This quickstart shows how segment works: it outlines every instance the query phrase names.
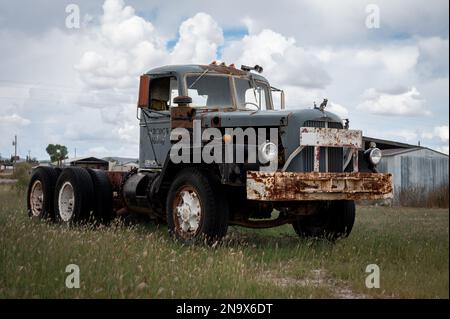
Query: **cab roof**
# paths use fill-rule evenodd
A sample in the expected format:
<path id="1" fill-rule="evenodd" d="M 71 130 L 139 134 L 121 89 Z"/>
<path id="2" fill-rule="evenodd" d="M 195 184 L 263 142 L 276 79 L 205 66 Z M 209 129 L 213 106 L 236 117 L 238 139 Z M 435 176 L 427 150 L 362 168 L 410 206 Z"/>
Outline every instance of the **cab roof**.
<path id="1" fill-rule="evenodd" d="M 150 70 L 145 74 L 152 75 L 173 75 L 179 78 L 183 77 L 186 73 L 202 73 L 206 70 L 211 73 L 220 74 L 242 76 L 247 76 L 251 73 L 254 79 L 262 81 L 267 82 L 266 78 L 256 73 L 244 71 L 233 67 L 216 64 L 203 65 L 197 64 L 188 64 L 186 65 L 169 65 L 158 67 Z"/>

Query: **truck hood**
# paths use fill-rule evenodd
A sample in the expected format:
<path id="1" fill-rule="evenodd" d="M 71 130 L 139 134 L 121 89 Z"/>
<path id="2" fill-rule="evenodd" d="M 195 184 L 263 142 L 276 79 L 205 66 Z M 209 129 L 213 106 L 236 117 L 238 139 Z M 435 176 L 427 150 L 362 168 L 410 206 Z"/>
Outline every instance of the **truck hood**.
<path id="1" fill-rule="evenodd" d="M 295 109 L 291 110 L 279 110 L 257 111 L 216 111 L 198 112 L 196 118 L 201 119 L 202 123 L 202 127 L 272 127 L 289 126 L 289 128 L 298 129 L 305 121 L 314 120 L 323 120 L 340 122 L 341 120 L 338 116 L 332 113 L 328 112 L 323 113 L 319 110 L 315 109 Z"/>
<path id="2" fill-rule="evenodd" d="M 287 125 L 287 119 L 291 112 L 287 111 L 218 111 L 198 112 L 197 117 L 201 118 L 203 127 L 275 127 Z"/>

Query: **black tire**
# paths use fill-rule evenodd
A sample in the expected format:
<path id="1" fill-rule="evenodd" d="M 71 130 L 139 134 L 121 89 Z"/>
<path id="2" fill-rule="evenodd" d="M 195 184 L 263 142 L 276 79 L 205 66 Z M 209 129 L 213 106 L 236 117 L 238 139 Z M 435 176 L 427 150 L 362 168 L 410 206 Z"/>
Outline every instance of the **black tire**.
<path id="1" fill-rule="evenodd" d="M 327 209 L 325 209 L 319 213 L 309 216 L 305 216 L 296 220 L 292 225 L 296 233 L 303 238 L 325 238 L 331 240 L 335 240 L 339 238 L 344 238 L 349 236 L 353 227 L 355 219 L 355 206 L 354 201 L 331 201 Z"/>
<path id="2" fill-rule="evenodd" d="M 57 173 L 54 168 L 48 167 L 37 167 L 33 172 L 28 186 L 27 195 L 27 209 L 29 217 L 34 217 L 42 219 L 49 219 L 54 220 L 55 213 L 54 210 L 54 203 L 53 198 L 57 177 Z M 40 184 L 42 196 L 42 198 L 36 199 L 32 203 L 31 196 L 32 190 L 35 195 L 36 187 Z M 40 202 L 37 206 L 35 202 L 37 200 Z"/>
<path id="3" fill-rule="evenodd" d="M 62 168 L 59 167 L 55 167 L 52 169 L 54 169 L 58 177 L 61 173 L 62 171 Z"/>
<path id="4" fill-rule="evenodd" d="M 93 183 L 94 192 L 93 207 L 93 216 L 95 220 L 103 224 L 107 224 L 114 218 L 113 211 L 113 193 L 111 184 L 109 179 L 107 175 L 103 170 L 95 169 L 87 169 Z"/>
<path id="5" fill-rule="evenodd" d="M 332 223 L 334 231 L 337 237 L 341 237 L 345 238 L 349 236 L 353 228 L 355 220 L 356 210 L 354 201 L 336 201 L 334 208 L 336 212 L 340 212 L 336 215 L 333 215 L 334 219 L 332 219 Z"/>
<path id="6" fill-rule="evenodd" d="M 55 219 L 57 222 L 69 224 L 76 224 L 85 222 L 89 220 L 93 207 L 93 183 L 89 174 L 86 169 L 78 167 L 64 168 L 57 180 L 56 184 L 54 197 Z M 66 203 L 69 201 L 64 201 L 66 206 L 71 207 L 69 214 L 61 207 L 59 207 L 59 196 L 62 189 L 67 184 L 68 189 L 72 188 L 73 196 L 73 201 L 71 205 Z"/>
<path id="7" fill-rule="evenodd" d="M 178 173 L 170 187 L 167 198 L 166 207 L 167 221 L 170 234 L 177 239 L 184 243 L 188 244 L 200 241 L 204 241 L 209 244 L 213 244 L 221 240 L 226 234 L 228 226 L 228 207 L 224 194 L 220 192 L 221 188 L 220 183 L 206 172 L 195 168 L 186 168 Z M 200 218 L 196 231 L 183 231 L 180 221 L 176 215 L 175 207 L 181 198 L 180 195 L 183 191 L 190 192 L 199 198 L 200 206 Z"/>

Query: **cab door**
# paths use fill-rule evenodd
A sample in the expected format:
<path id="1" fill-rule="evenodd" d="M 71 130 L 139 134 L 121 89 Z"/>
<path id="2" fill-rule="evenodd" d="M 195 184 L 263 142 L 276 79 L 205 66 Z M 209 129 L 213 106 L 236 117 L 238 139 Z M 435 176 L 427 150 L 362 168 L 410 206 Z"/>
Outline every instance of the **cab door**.
<path id="1" fill-rule="evenodd" d="M 166 158 L 169 154 L 171 145 L 170 138 L 170 109 L 173 105 L 173 98 L 179 95 L 179 86 L 175 76 L 166 76 L 152 77 L 150 82 L 149 99 L 148 108 L 141 108 L 140 127 L 140 141 L 139 164 L 140 168 L 161 168 L 164 164 Z"/>

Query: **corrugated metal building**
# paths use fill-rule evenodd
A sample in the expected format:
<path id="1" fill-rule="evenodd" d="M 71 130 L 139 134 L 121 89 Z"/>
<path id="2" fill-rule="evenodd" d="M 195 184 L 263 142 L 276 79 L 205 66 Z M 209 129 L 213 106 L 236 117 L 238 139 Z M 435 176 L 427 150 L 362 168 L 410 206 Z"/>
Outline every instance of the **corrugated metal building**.
<path id="1" fill-rule="evenodd" d="M 379 172 L 388 172 L 393 174 L 395 197 L 393 202 L 398 202 L 401 191 L 410 192 L 410 196 L 421 196 L 425 197 L 429 193 L 437 190 L 444 186 L 448 188 L 449 180 L 449 156 L 434 150 L 425 147 L 366 137 L 363 137 L 367 148 L 370 141 L 374 141 L 382 151 L 383 155 L 382 161 L 378 166 Z"/>

